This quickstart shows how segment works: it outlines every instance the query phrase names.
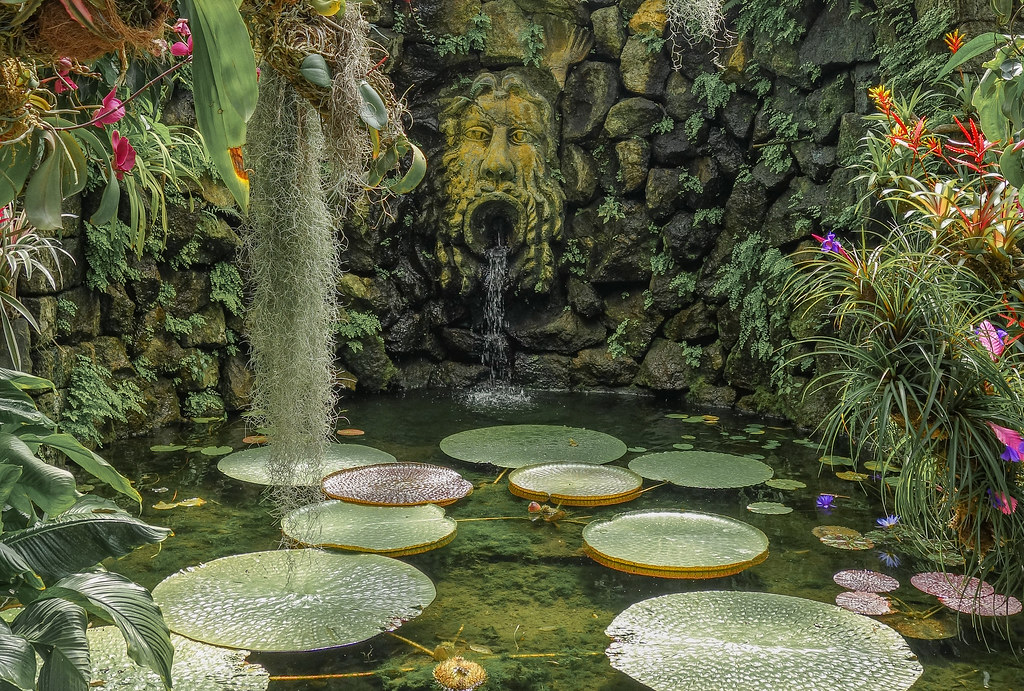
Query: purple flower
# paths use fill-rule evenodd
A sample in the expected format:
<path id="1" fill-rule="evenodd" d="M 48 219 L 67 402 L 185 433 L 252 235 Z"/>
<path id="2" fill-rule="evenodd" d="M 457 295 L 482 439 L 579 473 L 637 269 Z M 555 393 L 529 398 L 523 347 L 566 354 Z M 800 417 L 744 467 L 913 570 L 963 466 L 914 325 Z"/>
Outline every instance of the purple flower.
<path id="1" fill-rule="evenodd" d="M 876 524 L 882 528 L 888 529 L 893 527 L 899 522 L 900 518 L 898 515 L 889 515 L 882 518 L 876 519 Z"/>
<path id="2" fill-rule="evenodd" d="M 900 558 L 895 554 L 891 552 L 879 551 L 878 556 L 879 560 L 889 568 L 897 568 L 901 562 Z"/>
<path id="3" fill-rule="evenodd" d="M 988 426 L 993 430 L 997 437 L 1006 447 L 1000 458 L 1005 461 L 1020 462 L 1024 457 L 1024 439 L 1020 433 L 1014 430 L 997 425 L 991 422 L 987 422 Z"/>
<path id="4" fill-rule="evenodd" d="M 1006 331 L 996 327 L 988 320 L 984 320 L 974 332 L 983 346 L 989 353 L 990 357 L 993 361 L 997 361 L 999 356 L 1002 354 L 1006 346 L 1005 339 L 1008 335 Z"/>
<path id="5" fill-rule="evenodd" d="M 828 510 L 834 507 L 835 495 L 822 493 L 816 498 L 816 507 L 820 509 Z"/>

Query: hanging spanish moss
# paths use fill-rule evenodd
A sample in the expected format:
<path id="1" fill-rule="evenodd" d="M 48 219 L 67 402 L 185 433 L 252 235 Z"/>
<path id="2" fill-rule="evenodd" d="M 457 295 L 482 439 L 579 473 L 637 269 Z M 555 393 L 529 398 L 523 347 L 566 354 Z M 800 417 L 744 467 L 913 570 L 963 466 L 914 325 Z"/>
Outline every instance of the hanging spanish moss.
<path id="1" fill-rule="evenodd" d="M 252 295 L 247 324 L 255 379 L 252 405 L 269 431 L 272 475 L 276 489 L 273 497 L 277 509 L 284 512 L 317 498 L 318 489 L 289 486 L 292 477 L 312 466 L 321 466 L 333 420 L 334 393 L 332 385 L 333 344 L 332 329 L 337 310 L 335 292 L 338 269 L 337 246 L 332 218 L 325 201 L 322 177 L 324 140 L 319 114 L 272 68 L 263 68 L 259 102 L 250 124 L 248 160 L 253 168 L 250 213 L 246 230 L 245 249 Z"/>

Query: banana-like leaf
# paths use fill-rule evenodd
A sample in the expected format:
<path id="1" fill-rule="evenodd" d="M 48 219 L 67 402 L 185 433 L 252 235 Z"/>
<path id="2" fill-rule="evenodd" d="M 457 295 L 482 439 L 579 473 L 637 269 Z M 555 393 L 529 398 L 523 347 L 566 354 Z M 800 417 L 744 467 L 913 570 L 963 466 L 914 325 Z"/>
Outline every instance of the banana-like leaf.
<path id="1" fill-rule="evenodd" d="M 0 542 L 0 581 L 15 583 L 19 580 L 37 590 L 45 589 L 45 584 L 39 576 L 18 552 Z"/>
<path id="2" fill-rule="evenodd" d="M 33 400 L 21 391 L 13 388 L 9 390 L 5 387 L 0 387 L 0 423 L 37 424 L 52 428 L 54 423 L 44 414 L 38 410 Z"/>
<path id="3" fill-rule="evenodd" d="M 6 632 L 6 623 L 0 629 L 0 684 L 5 683 L 23 691 L 33 691 L 35 684 L 36 662 L 35 653 L 31 645 L 23 638 Z"/>
<path id="4" fill-rule="evenodd" d="M 0 463 L 0 509 L 7 503 L 8 497 L 20 478 L 22 473 L 22 467 L 4 463 Z M 2 520 L 0 520 L 0 533 L 3 528 Z"/>
<path id="5" fill-rule="evenodd" d="M 56 433 L 43 436 L 32 434 L 20 434 L 20 438 L 27 443 L 43 444 L 59 450 L 80 467 L 84 470 L 105 483 L 118 492 L 136 501 L 141 506 L 142 500 L 141 496 L 131 484 L 129 480 L 116 471 L 105 459 L 85 447 L 69 434 L 61 433 Z"/>
<path id="6" fill-rule="evenodd" d="M 362 102 L 359 108 L 359 116 L 368 127 L 378 130 L 384 129 L 388 122 L 388 112 L 381 97 L 367 81 L 363 80 L 358 86 Z"/>
<path id="7" fill-rule="evenodd" d="M 20 192 L 23 186 L 34 161 L 32 146 L 28 140 L 15 144 L 0 146 L 0 206 L 4 206 L 14 200 Z"/>
<path id="8" fill-rule="evenodd" d="M 322 55 L 314 53 L 305 57 L 300 65 L 299 70 L 303 77 L 313 84 L 325 88 L 331 88 L 332 80 L 330 69 Z"/>
<path id="9" fill-rule="evenodd" d="M 149 525 L 127 514 L 95 513 L 76 513 L 67 518 L 61 517 L 21 530 L 13 531 L 0 535 L 0 542 L 20 554 L 29 566 L 48 583 L 92 566 L 109 557 L 120 557 L 143 545 L 161 542 L 171 533 L 169 529 Z"/>
<path id="10" fill-rule="evenodd" d="M 74 574 L 60 580 L 41 594 L 40 598 L 64 598 L 81 605 L 91 612 L 113 622 L 121 631 L 125 638 L 129 656 L 139 664 L 148 666 L 161 676 L 165 684 L 171 686 L 171 668 L 173 651 L 168 628 L 158 607 L 147 590 L 118 574 L 107 572 L 90 572 Z"/>
<path id="11" fill-rule="evenodd" d="M 62 200 L 61 161 L 63 156 L 59 150 L 53 133 L 44 131 L 43 136 L 45 150 L 43 159 L 26 185 L 24 200 L 26 214 L 30 224 L 41 230 L 54 230 L 61 227 L 61 204 Z"/>
<path id="12" fill-rule="evenodd" d="M 23 372 L 15 370 L 0 367 L 0 381 L 10 382 L 20 389 L 26 390 L 49 389 L 56 389 L 50 380 Z"/>
<path id="13" fill-rule="evenodd" d="M 11 625 L 12 632 L 28 640 L 44 659 L 37 684 L 38 691 L 87 691 L 91 677 L 89 647 L 86 632 L 88 621 L 84 609 L 70 601 L 61 599 L 46 599 L 35 601 L 26 606 Z"/>
<path id="14" fill-rule="evenodd" d="M 233 0 L 182 0 L 181 7 L 190 21 L 193 43 L 193 60 L 192 64 L 197 122 L 208 152 L 243 213 L 247 211 L 249 192 L 249 181 L 242 157 L 242 148 L 246 135 L 246 123 L 255 108 L 258 93 L 255 58 L 246 26 Z"/>
<path id="15" fill-rule="evenodd" d="M 72 473 L 48 464 L 36 457 L 28 446 L 21 439 L 7 432 L 0 432 L 0 457 L 8 464 L 20 466 L 22 470 L 22 475 L 8 497 L 8 503 L 24 513 L 33 514 L 32 503 L 50 515 L 56 515 L 69 508 L 75 503 L 76 484 Z M 6 541 L 11 534 L 0 535 L 0 541 Z"/>

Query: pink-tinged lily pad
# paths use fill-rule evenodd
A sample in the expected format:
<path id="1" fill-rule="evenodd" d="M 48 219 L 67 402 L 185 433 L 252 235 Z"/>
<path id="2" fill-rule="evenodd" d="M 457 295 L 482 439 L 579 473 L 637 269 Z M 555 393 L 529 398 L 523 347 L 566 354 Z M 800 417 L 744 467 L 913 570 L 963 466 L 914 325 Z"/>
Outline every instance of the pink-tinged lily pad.
<path id="1" fill-rule="evenodd" d="M 833 579 L 839 585 L 853 591 L 871 593 L 889 592 L 898 588 L 900 584 L 898 580 L 888 575 L 871 570 L 844 570 L 834 574 Z"/>
<path id="2" fill-rule="evenodd" d="M 923 592 L 942 598 L 983 597 L 994 594 L 994 588 L 987 583 L 976 578 L 960 574 L 955 574 L 940 572 L 924 572 L 913 575 L 910 583 Z"/>
<path id="3" fill-rule="evenodd" d="M 872 540 L 863 536 L 829 535 L 824 535 L 818 539 L 824 544 L 839 549 L 858 551 L 871 549 L 875 546 Z"/>
<path id="4" fill-rule="evenodd" d="M 872 592 L 865 592 L 847 591 L 838 594 L 835 599 L 837 605 L 854 613 L 874 616 L 894 613 L 887 598 Z"/>
<path id="5" fill-rule="evenodd" d="M 979 596 L 947 597 L 939 597 L 939 601 L 946 606 L 956 611 L 977 616 L 1010 616 L 1022 612 L 1022 604 L 1020 600 L 1011 596 L 1007 596 L 994 593 Z"/>

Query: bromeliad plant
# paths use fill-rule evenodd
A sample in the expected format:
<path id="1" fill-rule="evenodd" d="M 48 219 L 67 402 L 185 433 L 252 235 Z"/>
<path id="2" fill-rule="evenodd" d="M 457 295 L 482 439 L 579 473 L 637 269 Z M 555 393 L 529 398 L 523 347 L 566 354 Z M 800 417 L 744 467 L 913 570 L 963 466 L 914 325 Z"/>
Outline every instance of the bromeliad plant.
<path id="1" fill-rule="evenodd" d="M 124 635 L 130 656 L 140 664 L 150 666 L 169 685 L 173 651 L 165 623 L 149 592 L 126 578 L 96 567 L 104 558 L 124 556 L 138 546 L 163 541 L 171 531 L 151 526 L 129 515 L 111 501 L 78 492 L 73 474 L 40 459 L 40 447 L 52 448 L 113 489 L 141 504 L 137 491 L 104 460 L 66 434 L 59 433 L 52 422 L 37 409 L 27 390 L 53 388 L 49 381 L 18 372 L 0 369 L 0 596 L 0 609 L 19 608 L 10 623 L 0 618 L 0 688 L 27 691 L 87 691 L 91 681 L 89 649 L 85 633 L 90 615 L 114 623 Z M 37 655 L 43 663 L 37 668 Z"/>

